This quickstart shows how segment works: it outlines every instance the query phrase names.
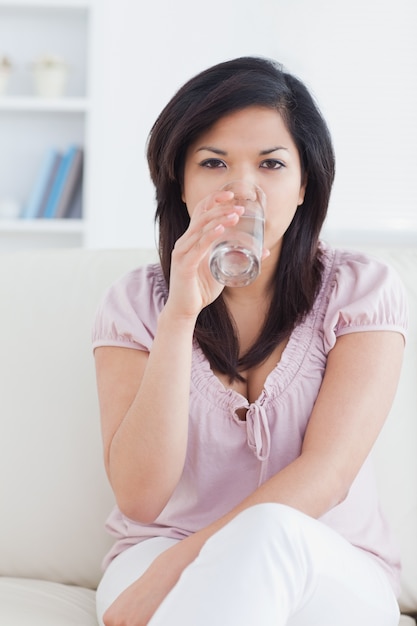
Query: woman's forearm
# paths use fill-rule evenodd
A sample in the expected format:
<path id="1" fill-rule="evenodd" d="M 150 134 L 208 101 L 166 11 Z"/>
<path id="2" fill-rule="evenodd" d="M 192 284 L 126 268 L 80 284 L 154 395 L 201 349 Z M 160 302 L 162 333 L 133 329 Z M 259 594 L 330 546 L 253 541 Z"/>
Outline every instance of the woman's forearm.
<path id="1" fill-rule="evenodd" d="M 342 483 L 332 471 L 325 472 L 323 462 L 318 456 L 307 454 L 305 457 L 301 456 L 260 486 L 240 503 L 223 516 L 179 542 L 170 548 L 155 561 L 154 567 L 171 571 L 173 586 L 185 568 L 196 559 L 200 551 L 208 540 L 230 522 L 243 511 L 258 504 L 269 503 L 285 504 L 303 512 L 311 517 L 318 518 L 338 503 L 347 494 L 343 492 Z"/>
<path id="2" fill-rule="evenodd" d="M 108 462 L 110 479 L 120 507 L 124 513 L 133 519 L 144 522 L 153 521 L 165 505 L 176 486 L 182 473 L 186 452 L 188 433 L 188 415 L 193 335 L 195 323 L 193 319 L 175 317 L 167 308 L 161 312 L 154 341 L 138 392 L 114 436 L 110 445 Z"/>

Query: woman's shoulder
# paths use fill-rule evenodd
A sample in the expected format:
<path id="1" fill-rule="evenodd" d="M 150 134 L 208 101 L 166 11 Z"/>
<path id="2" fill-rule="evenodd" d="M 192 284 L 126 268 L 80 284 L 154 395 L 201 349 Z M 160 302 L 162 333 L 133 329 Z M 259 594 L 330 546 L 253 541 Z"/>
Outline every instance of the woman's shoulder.
<path id="1" fill-rule="evenodd" d="M 405 290 L 399 275 L 393 267 L 381 258 L 357 250 L 337 248 L 322 244 L 321 248 L 324 267 L 323 301 L 325 325 L 337 335 L 364 330 L 394 330 L 405 334 L 408 323 L 408 304 Z"/>
<path id="2" fill-rule="evenodd" d="M 109 287 L 105 295 L 109 296 L 114 295 L 124 295 L 134 304 L 138 302 L 142 302 L 142 298 L 147 294 L 152 298 L 162 299 L 166 299 L 167 293 L 167 288 L 160 263 L 152 263 L 146 265 L 140 266 L 133 269 L 123 275 Z"/>
<path id="3" fill-rule="evenodd" d="M 107 289 L 98 307 L 93 325 L 93 346 L 104 345 L 127 345 L 132 347 L 149 348 L 159 314 L 165 303 L 167 295 L 167 288 L 161 266 L 157 264 L 150 264 L 133 269 L 122 276 Z M 144 333 L 147 338 L 144 342 Z"/>
<path id="4" fill-rule="evenodd" d="M 345 289 L 354 287 L 366 291 L 370 288 L 377 286 L 391 286 L 396 287 L 401 290 L 403 289 L 401 280 L 395 269 L 387 262 L 383 259 L 363 251 L 346 248 L 338 248 L 332 247 L 325 243 L 320 242 L 320 249 L 325 270 L 326 281 L 331 283 L 333 287 L 340 291 Z"/>
<path id="5" fill-rule="evenodd" d="M 404 290 L 401 279 L 395 269 L 383 259 L 368 253 L 358 250 L 343 248 L 335 248 L 321 242 L 321 248 L 324 265 L 327 270 L 327 281 L 335 295 L 340 295 L 360 292 L 364 295 L 378 291 L 395 290 L 402 293 Z"/>

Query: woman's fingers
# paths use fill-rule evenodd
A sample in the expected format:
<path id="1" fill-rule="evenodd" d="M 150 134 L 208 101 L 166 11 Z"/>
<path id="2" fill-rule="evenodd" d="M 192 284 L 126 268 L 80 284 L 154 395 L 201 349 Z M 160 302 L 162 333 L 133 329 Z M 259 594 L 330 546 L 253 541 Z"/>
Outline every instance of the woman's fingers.
<path id="1" fill-rule="evenodd" d="M 213 193 L 207 196 L 199 203 L 197 205 L 194 212 L 204 212 L 211 209 L 215 203 L 219 204 L 226 203 L 230 203 L 231 200 L 233 200 L 234 194 L 232 191 L 218 190 Z"/>
<path id="2" fill-rule="evenodd" d="M 244 207 L 233 203 L 233 196 L 232 192 L 222 191 L 206 198 L 196 206 L 191 217 L 190 224 L 186 232 L 177 241 L 175 247 L 176 250 L 185 254 L 195 249 L 203 257 L 206 255 L 211 245 L 221 234 L 226 227 L 235 225 L 244 211 Z"/>
<path id="3" fill-rule="evenodd" d="M 213 215 L 203 221 L 196 223 L 186 231 L 182 237 L 177 240 L 175 248 L 185 253 L 189 252 L 195 247 L 205 255 L 213 242 L 228 226 L 232 226 L 237 223 L 242 212 L 239 206 L 235 209 L 228 213 L 224 214 L 224 212 L 219 214 Z"/>
<path id="4" fill-rule="evenodd" d="M 210 195 L 195 206 L 192 212 L 189 226 L 186 231 L 176 242 L 172 254 L 171 276 L 170 283 L 170 302 L 176 309 L 187 310 L 187 314 L 196 313 L 213 301 L 220 294 L 223 287 L 211 275 L 207 259 L 214 242 L 219 238 L 227 227 L 236 224 L 244 211 L 244 207 L 233 203 L 233 193 L 226 191 L 221 191 Z"/>

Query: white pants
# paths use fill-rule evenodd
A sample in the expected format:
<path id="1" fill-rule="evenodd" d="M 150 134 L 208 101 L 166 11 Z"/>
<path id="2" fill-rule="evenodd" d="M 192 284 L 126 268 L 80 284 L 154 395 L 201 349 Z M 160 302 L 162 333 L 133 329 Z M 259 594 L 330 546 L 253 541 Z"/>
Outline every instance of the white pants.
<path id="1" fill-rule="evenodd" d="M 189 565 L 150 621 L 148 626 L 394 626 L 398 626 L 399 612 L 397 601 L 383 569 L 370 557 L 323 524 L 287 506 L 276 504 L 261 504 L 246 510 L 208 540 L 195 561 Z M 117 596 L 144 572 L 156 556 L 174 544 L 177 540 L 156 538 L 139 543 L 118 556 L 107 569 L 97 591 L 97 610 L 100 623 L 104 612 Z"/>

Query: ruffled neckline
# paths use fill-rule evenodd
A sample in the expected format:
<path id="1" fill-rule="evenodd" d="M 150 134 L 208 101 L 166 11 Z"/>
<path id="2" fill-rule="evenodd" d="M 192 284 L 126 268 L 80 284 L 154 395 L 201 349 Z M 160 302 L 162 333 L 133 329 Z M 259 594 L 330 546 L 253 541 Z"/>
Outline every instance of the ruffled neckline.
<path id="1" fill-rule="evenodd" d="M 320 314 L 323 310 L 323 300 L 328 300 L 330 288 L 332 283 L 329 279 L 334 265 L 335 252 L 321 243 L 323 267 L 322 283 L 312 309 L 306 316 L 293 330 L 278 362 L 266 378 L 261 394 L 253 403 L 249 403 L 246 397 L 232 389 L 225 387 L 213 371 L 207 359 L 197 341 L 194 341 L 192 376 L 192 381 L 195 387 L 213 404 L 221 408 L 235 410 L 242 407 L 248 408 L 252 405 L 262 406 L 272 401 L 286 390 L 296 376 L 309 352 Z"/>

